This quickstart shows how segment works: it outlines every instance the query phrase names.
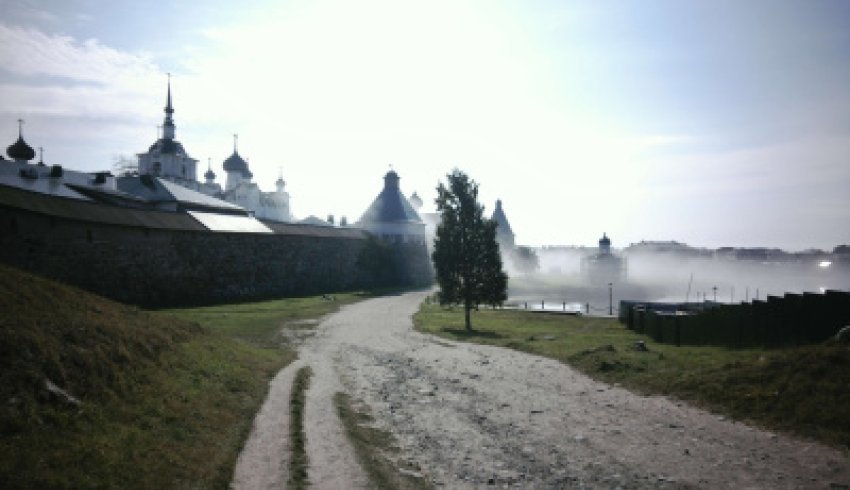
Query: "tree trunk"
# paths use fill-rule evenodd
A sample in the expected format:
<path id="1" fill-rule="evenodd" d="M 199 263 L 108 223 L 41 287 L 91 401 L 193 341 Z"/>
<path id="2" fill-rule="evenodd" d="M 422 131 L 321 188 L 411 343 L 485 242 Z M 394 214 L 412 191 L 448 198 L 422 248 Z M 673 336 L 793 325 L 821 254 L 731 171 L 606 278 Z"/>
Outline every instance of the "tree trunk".
<path id="1" fill-rule="evenodd" d="M 471 324 L 471 320 L 470 316 L 471 312 L 471 308 L 469 305 L 465 305 L 465 327 L 467 331 L 471 331 L 472 329 Z"/>

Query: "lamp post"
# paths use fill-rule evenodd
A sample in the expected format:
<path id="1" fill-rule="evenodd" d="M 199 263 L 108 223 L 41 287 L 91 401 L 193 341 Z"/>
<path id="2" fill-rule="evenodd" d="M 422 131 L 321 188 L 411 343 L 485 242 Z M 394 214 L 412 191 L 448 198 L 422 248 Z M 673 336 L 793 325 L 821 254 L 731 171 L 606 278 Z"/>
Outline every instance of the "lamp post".
<path id="1" fill-rule="evenodd" d="M 609 316 L 613 316 L 613 302 L 612 287 L 612 283 L 608 283 L 609 293 Z"/>
<path id="2" fill-rule="evenodd" d="M 716 304 L 717 300 L 717 286 L 713 286 L 712 291 L 713 289 L 713 300 Z"/>

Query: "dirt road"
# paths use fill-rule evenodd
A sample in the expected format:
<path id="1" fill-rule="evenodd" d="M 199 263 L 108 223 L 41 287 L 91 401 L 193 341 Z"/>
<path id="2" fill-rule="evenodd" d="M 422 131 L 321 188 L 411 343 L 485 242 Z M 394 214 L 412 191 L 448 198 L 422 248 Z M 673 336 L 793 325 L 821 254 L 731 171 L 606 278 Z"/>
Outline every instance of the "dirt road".
<path id="1" fill-rule="evenodd" d="M 314 375 L 308 395 L 307 431 L 310 480 L 316 488 L 364 488 L 368 485 L 339 426 L 329 397 L 340 388 L 370 407 L 378 425 L 396 435 L 401 447 L 400 458 L 418 463 L 424 476 L 443 488 L 737 488 L 842 488 L 850 483 L 850 461 L 847 455 L 825 447 L 758 430 L 665 398 L 641 396 L 594 381 L 555 361 L 499 348 L 450 342 L 413 332 L 410 317 L 424 297 L 424 292 L 375 299 L 349 306 L 319 324 L 316 335 L 304 343 L 300 362 L 314 367 Z M 257 464 L 244 454 L 239 467 L 261 471 L 270 465 Z M 248 448 L 266 431 L 260 415 Z M 274 383 L 284 384 L 292 376 L 280 376 Z"/>

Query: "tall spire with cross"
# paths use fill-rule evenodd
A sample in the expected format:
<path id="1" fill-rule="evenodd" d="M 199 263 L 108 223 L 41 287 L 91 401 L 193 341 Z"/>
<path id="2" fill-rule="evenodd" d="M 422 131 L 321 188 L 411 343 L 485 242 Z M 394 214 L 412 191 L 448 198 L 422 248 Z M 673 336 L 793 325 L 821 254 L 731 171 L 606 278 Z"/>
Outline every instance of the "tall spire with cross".
<path id="1" fill-rule="evenodd" d="M 175 133 L 175 126 L 173 120 L 173 116 L 174 110 L 172 104 L 172 97 L 170 83 L 170 73 L 168 73 L 167 98 L 165 109 L 164 108 L 165 116 L 163 126 L 163 138 L 170 139 L 174 139 Z"/>

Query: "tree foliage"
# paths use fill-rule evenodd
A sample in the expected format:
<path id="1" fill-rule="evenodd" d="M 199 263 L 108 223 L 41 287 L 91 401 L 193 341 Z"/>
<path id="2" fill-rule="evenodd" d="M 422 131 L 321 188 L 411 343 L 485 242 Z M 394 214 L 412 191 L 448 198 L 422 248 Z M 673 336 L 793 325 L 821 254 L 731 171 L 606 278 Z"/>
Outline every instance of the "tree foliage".
<path id="1" fill-rule="evenodd" d="M 478 184 L 456 168 L 451 174 L 447 175 L 448 187 L 441 182 L 437 188 L 438 196 L 436 200 L 437 209 L 441 216 L 441 222 L 438 226 L 432 257 L 440 290 L 438 297 L 441 304 L 460 304 L 464 306 L 466 328 L 471 330 L 470 310 L 479 308 L 481 303 L 495 306 L 500 305 L 507 297 L 507 276 L 502 269 L 502 262 L 496 237 L 496 222 L 483 217 L 483 208 L 478 202 Z"/>

